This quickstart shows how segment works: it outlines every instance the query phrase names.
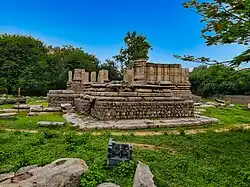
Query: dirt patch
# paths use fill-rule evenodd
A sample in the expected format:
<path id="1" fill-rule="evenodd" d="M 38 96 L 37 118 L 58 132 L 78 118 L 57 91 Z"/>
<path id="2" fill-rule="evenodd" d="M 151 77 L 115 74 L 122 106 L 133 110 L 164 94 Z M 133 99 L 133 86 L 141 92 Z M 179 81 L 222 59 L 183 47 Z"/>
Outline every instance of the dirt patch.
<path id="1" fill-rule="evenodd" d="M 163 147 L 153 145 L 149 144 L 145 144 L 133 143 L 128 143 L 132 145 L 132 147 L 135 147 L 141 149 L 155 150 L 159 149 L 163 149 Z"/>

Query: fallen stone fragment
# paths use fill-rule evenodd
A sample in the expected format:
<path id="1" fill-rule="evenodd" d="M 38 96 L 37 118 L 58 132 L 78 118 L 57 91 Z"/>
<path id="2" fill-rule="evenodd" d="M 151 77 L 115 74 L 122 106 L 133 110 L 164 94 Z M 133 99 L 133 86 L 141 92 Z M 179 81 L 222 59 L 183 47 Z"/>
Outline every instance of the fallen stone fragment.
<path id="1" fill-rule="evenodd" d="M 21 171 L 17 172 L 13 177 L 13 174 L 6 177 L 0 182 L 0 186 L 7 187 L 32 187 L 36 186 L 43 187 L 78 187 L 80 182 L 81 175 L 87 173 L 88 167 L 84 160 L 76 158 L 63 158 L 55 161 L 50 164 L 46 165 L 43 167 L 36 167 L 36 166 L 21 168 Z"/>
<path id="2" fill-rule="evenodd" d="M 4 99 L 0 99 L 0 105 L 9 104 L 16 104 L 19 100 L 19 103 L 26 103 L 26 98 L 20 98 L 20 100 L 16 99 L 18 98 L 11 99 L 3 98 Z"/>
<path id="3" fill-rule="evenodd" d="M 68 123 L 72 124 L 73 127 L 80 127 L 84 125 L 84 121 L 77 115 L 74 113 L 66 113 L 68 114 L 64 114 L 63 116 Z"/>
<path id="4" fill-rule="evenodd" d="M 198 107 L 206 108 L 210 108 L 208 107 L 215 108 L 215 106 L 213 105 L 207 104 L 203 104 Z"/>
<path id="5" fill-rule="evenodd" d="M 97 185 L 97 187 L 121 187 L 119 185 L 112 183 L 105 183 Z"/>
<path id="6" fill-rule="evenodd" d="M 150 170 L 150 168 L 145 164 L 141 162 L 139 162 L 137 166 L 135 174 L 133 183 L 133 187 L 156 187 L 156 186 L 153 179 L 154 176 Z"/>
<path id="7" fill-rule="evenodd" d="M 31 106 L 27 104 L 19 104 L 21 105 L 16 105 L 15 104 L 14 109 L 19 109 L 17 108 L 22 109 L 30 109 Z"/>
<path id="8" fill-rule="evenodd" d="M 61 104 L 61 108 L 64 110 L 71 110 L 72 109 L 72 105 L 69 103 L 64 103 L 66 104 Z"/>
<path id="9" fill-rule="evenodd" d="M 229 107 L 235 107 L 235 105 L 234 104 L 230 104 Z"/>
<path id="10" fill-rule="evenodd" d="M 60 107 L 49 107 L 47 108 L 32 108 L 31 107 L 30 112 L 61 112 L 62 111 Z"/>
<path id="11" fill-rule="evenodd" d="M 0 113 L 14 113 L 18 112 L 18 109 L 2 109 L 1 108 Z M 28 109 L 20 109 L 19 112 L 24 111 L 28 111 Z"/>
<path id="12" fill-rule="evenodd" d="M 1 113 L 0 115 L 0 119 L 6 119 L 15 117 L 17 114 L 18 113 Z"/>
<path id="13" fill-rule="evenodd" d="M 50 112 L 30 112 L 26 115 L 29 116 L 36 116 L 43 115 L 50 114 Z"/>
<path id="14" fill-rule="evenodd" d="M 223 104 L 227 102 L 224 100 L 219 99 L 215 99 L 215 101 L 219 103 L 223 103 Z"/>
<path id="15" fill-rule="evenodd" d="M 198 106 L 202 105 L 202 103 L 194 103 L 194 106 Z"/>
<path id="16" fill-rule="evenodd" d="M 57 126 L 61 127 L 66 125 L 66 122 L 58 122 L 44 121 L 40 121 L 36 124 L 39 126 L 45 127 L 52 126 Z"/>

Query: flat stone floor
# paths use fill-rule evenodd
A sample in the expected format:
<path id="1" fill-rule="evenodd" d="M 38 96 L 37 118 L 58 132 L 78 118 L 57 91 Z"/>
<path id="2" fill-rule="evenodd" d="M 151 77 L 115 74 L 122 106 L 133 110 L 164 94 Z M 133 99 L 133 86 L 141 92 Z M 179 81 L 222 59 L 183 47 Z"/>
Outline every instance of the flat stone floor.
<path id="1" fill-rule="evenodd" d="M 78 124 L 80 130 L 102 129 L 141 129 L 152 128 L 173 127 L 180 127 L 195 126 L 199 126 L 216 123 L 220 120 L 217 119 L 204 116 L 198 116 L 196 117 L 190 118 L 186 118 L 166 119 L 151 120 L 145 119 L 128 120 L 108 121 L 104 121 L 86 120 L 85 119 L 83 123 Z"/>

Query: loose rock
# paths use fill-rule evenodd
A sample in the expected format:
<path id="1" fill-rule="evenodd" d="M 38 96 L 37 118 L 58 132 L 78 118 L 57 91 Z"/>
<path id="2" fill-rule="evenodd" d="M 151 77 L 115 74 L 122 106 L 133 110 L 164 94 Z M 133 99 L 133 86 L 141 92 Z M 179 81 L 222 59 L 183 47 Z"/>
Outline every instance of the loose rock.
<path id="1" fill-rule="evenodd" d="M 135 174 L 133 183 L 133 187 L 156 187 L 156 186 L 153 179 L 154 176 L 150 170 L 150 168 L 145 164 L 141 162 L 139 162 L 137 166 Z"/>
<path id="2" fill-rule="evenodd" d="M 87 173 L 88 167 L 84 160 L 76 158 L 63 158 L 55 161 L 43 167 L 38 167 L 34 166 L 32 167 L 20 168 L 23 170 L 13 175 L 15 176 L 11 175 L 0 182 L 0 186 L 7 187 L 32 187 L 36 186 L 43 187 L 78 187 L 80 182 L 81 175 Z"/>

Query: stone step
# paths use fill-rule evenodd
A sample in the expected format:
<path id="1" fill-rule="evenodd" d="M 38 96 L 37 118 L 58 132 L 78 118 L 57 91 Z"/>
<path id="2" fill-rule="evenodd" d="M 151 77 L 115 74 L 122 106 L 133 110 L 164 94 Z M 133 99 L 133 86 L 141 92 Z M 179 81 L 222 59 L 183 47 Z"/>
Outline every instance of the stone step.
<path id="1" fill-rule="evenodd" d="M 6 119 L 13 118 L 18 115 L 16 114 L 18 113 L 1 113 L 0 115 L 0 119 Z"/>

